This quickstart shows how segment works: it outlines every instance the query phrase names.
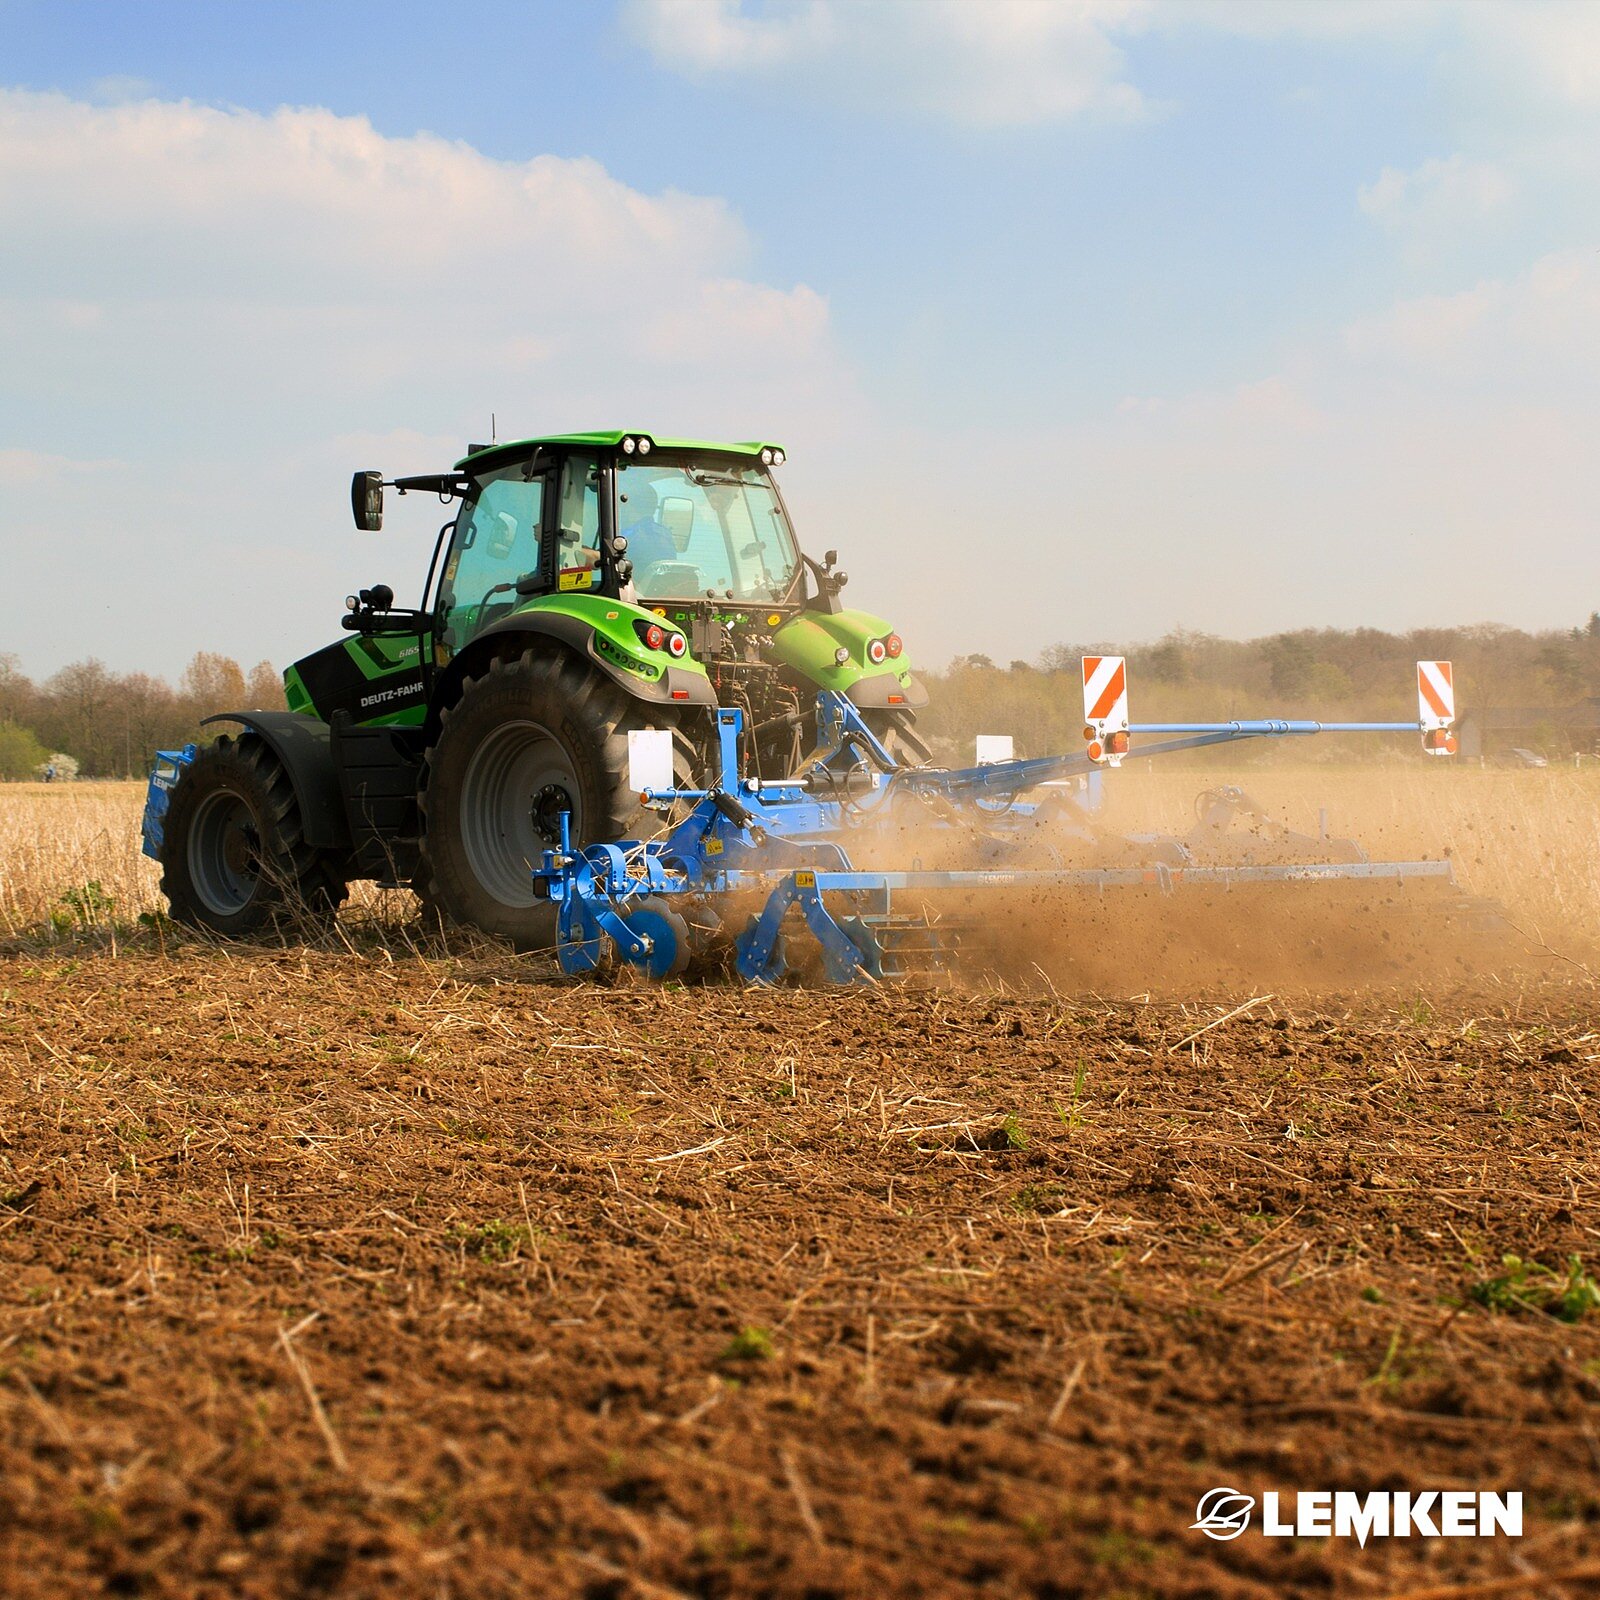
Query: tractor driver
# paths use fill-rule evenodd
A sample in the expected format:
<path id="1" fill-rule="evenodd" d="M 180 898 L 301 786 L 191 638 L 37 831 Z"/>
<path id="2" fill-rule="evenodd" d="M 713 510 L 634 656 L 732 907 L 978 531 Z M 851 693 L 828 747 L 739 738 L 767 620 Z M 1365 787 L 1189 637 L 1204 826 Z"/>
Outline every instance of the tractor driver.
<path id="1" fill-rule="evenodd" d="M 680 561 L 671 531 L 658 517 L 658 495 L 650 483 L 639 483 L 629 490 L 623 514 L 625 521 L 621 530 L 628 541 L 628 553 L 637 571 L 644 571 L 655 563 Z"/>

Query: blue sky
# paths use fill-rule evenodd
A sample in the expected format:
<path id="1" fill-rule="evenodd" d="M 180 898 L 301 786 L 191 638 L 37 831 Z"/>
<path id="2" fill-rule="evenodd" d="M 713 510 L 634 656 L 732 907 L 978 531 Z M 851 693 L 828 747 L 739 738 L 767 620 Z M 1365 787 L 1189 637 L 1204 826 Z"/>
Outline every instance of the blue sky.
<path id="1" fill-rule="evenodd" d="M 1600 386 L 1600 6 L 1133 0 L 743 4 L 727 0 L 507 6 L 475 18 L 416 5 L 0 5 L 0 548 L 13 575 L 0 598 L 0 647 L 41 675 L 92 648 L 115 666 L 174 672 L 197 647 L 283 662 L 333 636 L 339 597 L 359 582 L 420 583 L 432 522 L 420 513 L 375 541 L 347 525 L 347 472 L 441 466 L 497 412 L 502 433 L 624 423 L 689 434 L 782 437 L 791 449 L 785 483 L 808 544 L 845 552 L 855 601 L 888 614 L 926 660 L 979 649 L 1009 660 L 1064 640 L 1149 638 L 1177 625 L 1239 635 L 1318 624 L 1574 623 L 1600 603 L 1594 552 Z M 86 624 L 67 631 L 37 595 L 67 593 Z"/>

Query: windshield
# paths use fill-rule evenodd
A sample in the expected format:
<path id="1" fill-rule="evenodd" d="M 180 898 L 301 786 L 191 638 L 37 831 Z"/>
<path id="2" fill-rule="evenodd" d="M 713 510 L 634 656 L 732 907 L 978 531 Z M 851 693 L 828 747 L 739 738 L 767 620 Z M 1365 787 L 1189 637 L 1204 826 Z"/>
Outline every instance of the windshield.
<path id="1" fill-rule="evenodd" d="M 782 600 L 790 590 L 799 563 L 795 542 L 764 468 L 702 457 L 617 463 L 618 531 L 627 538 L 636 593 L 641 599 L 690 598 L 709 594 L 738 601 L 768 602 Z"/>

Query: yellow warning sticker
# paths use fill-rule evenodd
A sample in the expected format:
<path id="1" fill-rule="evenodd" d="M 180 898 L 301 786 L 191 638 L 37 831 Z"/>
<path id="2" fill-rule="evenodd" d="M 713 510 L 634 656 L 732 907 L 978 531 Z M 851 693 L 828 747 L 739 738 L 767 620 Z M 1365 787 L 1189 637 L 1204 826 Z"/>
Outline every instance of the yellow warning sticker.
<path id="1" fill-rule="evenodd" d="M 590 567 L 560 572 L 558 580 L 558 588 L 562 591 L 582 590 L 592 587 L 596 571 Z"/>
<path id="2" fill-rule="evenodd" d="M 706 855 L 720 855 L 724 850 L 724 846 L 721 840 L 715 838 L 706 840 L 705 849 Z"/>
<path id="3" fill-rule="evenodd" d="M 816 888 L 816 872 L 808 870 L 796 871 L 794 881 L 798 888 Z"/>

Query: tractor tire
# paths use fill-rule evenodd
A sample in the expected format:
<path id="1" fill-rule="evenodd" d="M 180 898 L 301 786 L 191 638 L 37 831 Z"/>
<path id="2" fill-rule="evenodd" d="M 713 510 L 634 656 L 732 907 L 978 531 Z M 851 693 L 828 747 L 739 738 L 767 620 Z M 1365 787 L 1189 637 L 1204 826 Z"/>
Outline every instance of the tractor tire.
<path id="1" fill-rule="evenodd" d="M 899 765 L 916 767 L 930 764 L 933 752 L 916 731 L 914 712 L 902 709 L 890 710 L 869 709 L 863 713 L 863 718 L 875 736 Z"/>
<path id="2" fill-rule="evenodd" d="M 687 787 L 696 763 L 691 743 L 671 715 L 636 701 L 579 658 L 526 651 L 520 657 L 495 659 L 483 674 L 466 682 L 458 702 L 443 712 L 436 742 L 426 754 L 423 862 L 413 886 L 429 919 L 442 917 L 530 950 L 555 944 L 556 908 L 534 894 L 531 871 L 558 842 L 560 813 L 570 812 L 573 846 L 656 834 L 662 825 L 654 813 L 643 811 L 628 784 L 628 733 L 634 729 L 672 727 L 678 783 Z"/>
<path id="3" fill-rule="evenodd" d="M 330 921 L 347 895 L 346 863 L 340 854 L 315 849 L 304 842 L 299 801 L 287 771 L 272 750 L 254 733 L 222 737 L 200 751 L 174 787 L 166 817 L 161 857 L 162 885 L 174 921 L 229 937 L 248 937 L 272 925 L 283 931 L 304 931 Z"/>

